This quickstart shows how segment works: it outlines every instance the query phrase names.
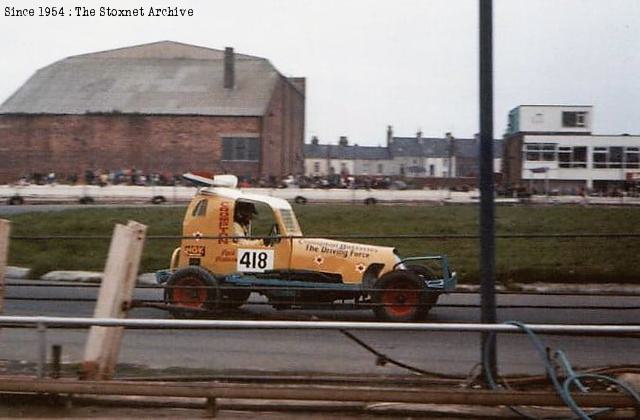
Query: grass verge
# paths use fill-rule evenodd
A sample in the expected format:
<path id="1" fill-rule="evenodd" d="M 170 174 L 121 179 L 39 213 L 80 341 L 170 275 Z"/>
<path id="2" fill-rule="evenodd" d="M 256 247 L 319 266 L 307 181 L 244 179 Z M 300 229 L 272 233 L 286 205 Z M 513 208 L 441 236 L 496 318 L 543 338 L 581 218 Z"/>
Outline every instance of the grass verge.
<path id="1" fill-rule="evenodd" d="M 632 238 L 626 239 L 601 237 L 569 239 L 498 239 L 496 243 L 497 282 L 531 282 L 640 283 L 640 265 L 638 261 L 640 241 Z M 478 234 L 478 208 L 474 206 L 408 206 L 308 205 L 294 207 L 304 232 L 309 236 L 363 234 L 379 235 L 420 234 Z M 28 213 L 3 217 L 12 220 L 12 236 L 111 235 L 114 224 L 135 220 L 148 226 L 148 235 L 180 235 L 184 207 L 142 207 L 141 208 L 83 209 L 45 213 Z M 640 210 L 632 208 L 560 206 L 538 207 L 519 206 L 515 207 L 498 207 L 496 211 L 496 234 L 531 233 L 540 234 L 603 233 L 640 233 Z M 9 264 L 31 267 L 35 276 L 57 269 L 102 271 L 110 240 L 13 240 L 10 244 Z M 475 283 L 479 281 L 479 242 L 473 239 L 424 240 L 413 239 L 387 239 L 362 242 L 396 246 L 402 256 L 444 254 L 449 255 L 452 267 L 458 272 L 462 283 Z M 141 271 L 152 271 L 166 267 L 173 249 L 179 245 L 179 240 L 147 240 L 143 256 Z"/>

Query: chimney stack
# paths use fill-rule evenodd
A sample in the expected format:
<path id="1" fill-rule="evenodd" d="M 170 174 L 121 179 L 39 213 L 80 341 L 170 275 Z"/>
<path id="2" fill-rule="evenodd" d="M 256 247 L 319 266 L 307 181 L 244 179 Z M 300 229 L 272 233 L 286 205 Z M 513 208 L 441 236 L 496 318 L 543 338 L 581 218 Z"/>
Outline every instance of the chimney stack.
<path id="1" fill-rule="evenodd" d="M 340 136 L 339 139 L 339 145 L 342 146 L 348 146 L 348 140 L 347 136 Z"/>
<path id="2" fill-rule="evenodd" d="M 233 89 L 235 86 L 235 64 L 234 51 L 232 47 L 226 47 L 224 54 L 224 89 Z"/>
<path id="3" fill-rule="evenodd" d="M 393 142 L 393 129 L 391 125 L 388 125 L 387 130 L 387 147 L 389 147 Z"/>

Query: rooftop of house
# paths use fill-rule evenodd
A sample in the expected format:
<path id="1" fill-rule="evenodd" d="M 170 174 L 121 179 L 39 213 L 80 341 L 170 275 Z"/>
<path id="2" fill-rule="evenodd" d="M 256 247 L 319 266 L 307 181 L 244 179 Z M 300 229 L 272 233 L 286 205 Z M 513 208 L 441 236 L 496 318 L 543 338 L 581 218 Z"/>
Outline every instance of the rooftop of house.
<path id="1" fill-rule="evenodd" d="M 479 141 L 474 138 L 453 138 L 452 143 L 448 138 L 406 137 L 393 137 L 389 147 L 376 147 L 344 144 L 340 145 L 314 144 L 305 144 L 304 150 L 306 158 L 325 159 L 366 160 L 387 160 L 399 157 L 415 157 L 448 158 L 451 154 L 461 158 L 479 158 Z M 499 159 L 502 155 L 503 140 L 494 140 L 493 156 Z"/>

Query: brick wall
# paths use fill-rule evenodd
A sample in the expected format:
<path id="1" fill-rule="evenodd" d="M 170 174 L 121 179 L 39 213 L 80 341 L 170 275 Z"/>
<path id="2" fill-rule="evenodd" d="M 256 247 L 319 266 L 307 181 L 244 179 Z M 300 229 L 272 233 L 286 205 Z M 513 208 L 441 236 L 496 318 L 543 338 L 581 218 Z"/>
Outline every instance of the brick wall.
<path id="1" fill-rule="evenodd" d="M 263 147 L 262 151 L 263 163 L 261 174 L 266 175 L 274 174 L 278 175 L 297 174 L 304 175 L 304 160 L 303 156 L 304 134 L 305 108 L 304 84 L 300 81 L 295 85 L 282 76 L 276 86 L 264 118 L 262 133 L 263 133 Z"/>
<path id="2" fill-rule="evenodd" d="M 303 174 L 303 155 L 305 104 L 304 79 L 289 80 L 281 75 L 276 85 L 264 117 L 167 116 L 134 114 L 41 115 L 0 115 L 0 183 L 11 182 L 29 174 L 54 172 L 60 177 L 74 174 L 81 178 L 86 170 L 103 171 L 136 168 L 145 172 L 172 175 L 194 170 L 231 173 L 241 176 L 283 176 L 290 173 Z M 261 162 L 221 162 L 222 148 L 221 137 L 233 135 L 254 135 L 261 138 Z"/>
<path id="3" fill-rule="evenodd" d="M 505 139 L 504 146 L 502 164 L 502 173 L 505 186 L 509 187 L 520 186 L 522 179 L 522 151 L 524 134 L 516 134 Z"/>
<path id="4" fill-rule="evenodd" d="M 11 182 L 31 173 L 42 173 L 55 172 L 60 175 L 83 174 L 85 170 L 110 170 L 132 168 L 171 175 L 193 170 L 204 170 L 254 176 L 260 174 L 260 163 L 220 163 L 222 150 L 221 135 L 240 134 L 254 134 L 260 138 L 262 125 L 260 117 L 158 116 L 120 114 L 98 115 L 0 115 L 0 182 Z M 263 147 L 263 157 L 270 162 L 277 161 L 281 156 L 278 149 L 280 143 L 275 143 L 275 147 Z"/>

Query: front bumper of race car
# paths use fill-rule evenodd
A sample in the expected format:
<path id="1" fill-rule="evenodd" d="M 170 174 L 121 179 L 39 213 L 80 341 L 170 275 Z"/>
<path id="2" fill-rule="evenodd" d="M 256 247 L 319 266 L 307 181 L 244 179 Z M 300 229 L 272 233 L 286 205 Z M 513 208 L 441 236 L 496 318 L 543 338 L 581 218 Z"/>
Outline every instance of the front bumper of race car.
<path id="1" fill-rule="evenodd" d="M 404 269 L 412 263 L 431 263 L 432 265 L 436 265 L 435 263 L 440 262 L 439 270 L 436 270 L 435 267 L 430 267 L 430 271 L 432 271 L 435 278 L 424 279 L 426 288 L 443 292 L 449 292 L 454 291 L 457 285 L 457 273 L 451 271 L 447 255 L 442 255 L 440 256 L 411 257 L 402 259 L 397 263 L 395 264 L 394 269 Z"/>

